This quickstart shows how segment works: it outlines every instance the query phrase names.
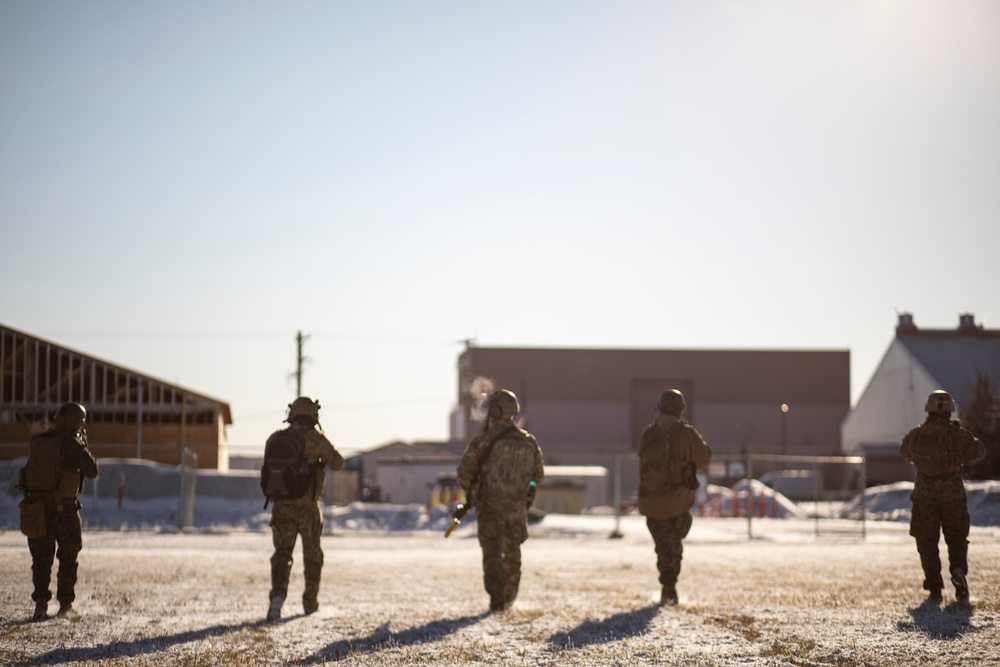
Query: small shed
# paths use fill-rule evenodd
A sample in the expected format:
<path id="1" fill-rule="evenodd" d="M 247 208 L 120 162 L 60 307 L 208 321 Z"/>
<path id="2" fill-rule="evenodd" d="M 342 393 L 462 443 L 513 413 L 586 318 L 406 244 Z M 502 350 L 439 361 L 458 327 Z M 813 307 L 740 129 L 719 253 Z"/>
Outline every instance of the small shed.
<path id="1" fill-rule="evenodd" d="M 583 510 L 606 504 L 608 469 L 602 466 L 564 466 L 554 465 L 544 467 L 545 477 L 537 491 L 534 507 L 547 513 L 572 514 L 580 514 Z"/>
<path id="2" fill-rule="evenodd" d="M 421 456 L 405 455 L 399 457 L 379 459 L 374 481 L 379 489 L 381 501 L 396 504 L 418 503 L 425 504 L 429 503 L 431 491 L 442 472 L 455 472 L 460 458 L 456 456 Z"/>

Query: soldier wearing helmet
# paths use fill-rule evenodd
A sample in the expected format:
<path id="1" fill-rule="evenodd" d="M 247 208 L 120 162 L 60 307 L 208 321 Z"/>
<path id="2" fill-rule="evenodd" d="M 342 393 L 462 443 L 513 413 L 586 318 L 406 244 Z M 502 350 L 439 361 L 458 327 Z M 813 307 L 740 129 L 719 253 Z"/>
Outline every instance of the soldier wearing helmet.
<path id="1" fill-rule="evenodd" d="M 280 618 L 282 606 L 286 598 L 296 541 L 301 535 L 305 585 L 302 600 L 304 613 L 308 615 L 318 611 L 318 597 L 324 556 L 321 546 L 322 520 L 318 502 L 325 480 L 325 467 L 335 471 L 343 469 L 345 461 L 322 431 L 319 422 L 320 403 L 305 396 L 299 396 L 289 405 L 286 420 L 290 426 L 271 435 L 265 449 L 265 467 L 276 467 L 287 475 L 302 476 L 301 492 L 290 497 L 275 498 L 270 523 L 275 550 L 271 558 L 271 586 L 267 621 L 274 621 Z M 283 446 L 285 454 L 291 449 L 294 470 L 285 472 L 281 469 L 282 461 L 268 460 L 268 452 L 280 451 Z"/>
<path id="2" fill-rule="evenodd" d="M 950 579 L 955 588 L 957 603 L 969 604 L 967 551 L 970 522 L 967 498 L 962 475 L 964 464 L 982 458 L 986 452 L 982 442 L 961 426 L 959 421 L 950 419 L 956 404 L 949 393 L 939 390 L 929 395 L 925 405 L 927 419 L 904 436 L 900 450 L 901 456 L 916 467 L 916 476 L 911 496 L 912 506 L 910 533 L 915 539 L 925 578 L 922 587 L 929 592 L 929 599 L 936 604 L 942 601 L 943 582 L 938 544 L 942 531 L 948 550 Z"/>
<path id="3" fill-rule="evenodd" d="M 57 617 L 78 621 L 81 615 L 72 608 L 75 597 L 79 553 L 82 548 L 82 526 L 79 512 L 81 505 L 77 497 L 85 477 L 97 478 L 99 465 L 89 450 L 85 433 L 86 411 L 81 403 L 69 402 L 60 406 L 54 416 L 52 427 L 30 440 L 28 461 L 22 471 L 19 485 L 26 495 L 21 505 L 22 530 L 27 536 L 32 559 L 33 599 L 35 606 L 32 621 L 45 621 L 48 617 L 48 603 L 52 596 L 49 588 L 53 561 L 58 557 L 57 586 L 56 596 L 60 606 Z"/>
<path id="4" fill-rule="evenodd" d="M 497 390 L 487 398 L 484 430 L 472 439 L 465 450 L 457 470 L 458 483 L 465 490 L 468 501 L 476 510 L 478 538 L 483 554 L 484 586 L 490 597 L 490 610 L 496 612 L 508 609 L 515 600 L 519 589 L 521 557 L 520 546 L 527 538 L 527 512 L 534 497 L 534 489 L 544 476 L 542 452 L 534 436 L 515 424 L 520 408 L 516 396 L 508 390 Z"/>
<path id="5" fill-rule="evenodd" d="M 644 430 L 638 444 L 639 466 L 638 510 L 647 517 L 647 526 L 654 540 L 661 590 L 660 605 L 675 605 L 678 601 L 676 583 L 680 572 L 684 540 L 692 525 L 691 509 L 695 500 L 695 490 L 698 485 L 696 471 L 707 467 L 711 457 L 710 448 L 695 428 L 683 419 L 687 406 L 683 394 L 674 388 L 660 393 L 655 407 L 656 417 Z"/>

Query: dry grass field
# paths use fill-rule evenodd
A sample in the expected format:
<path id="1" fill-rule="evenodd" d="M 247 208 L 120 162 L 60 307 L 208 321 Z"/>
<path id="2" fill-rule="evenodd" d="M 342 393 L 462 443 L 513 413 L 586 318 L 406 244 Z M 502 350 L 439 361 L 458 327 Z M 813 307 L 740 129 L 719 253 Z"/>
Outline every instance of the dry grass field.
<path id="1" fill-rule="evenodd" d="M 632 519 L 624 525 L 625 539 L 611 540 L 599 532 L 563 534 L 538 526 L 525 546 L 521 595 L 513 610 L 489 616 L 482 586 L 478 544 L 467 526 L 446 542 L 437 532 L 400 535 L 337 534 L 325 537 L 326 564 L 318 614 L 301 616 L 301 564 L 298 551 L 285 617 L 278 624 L 262 624 L 269 584 L 270 537 L 268 533 L 182 534 L 86 532 L 76 607 L 85 615 L 80 622 L 30 623 L 30 560 L 22 536 L 9 530 L 0 534 L 0 665 L 198 666 L 221 665 L 843 665 L 1000 665 L 1000 530 L 974 528 L 971 550 L 973 609 L 956 607 L 950 589 L 941 608 L 924 605 L 918 559 L 903 525 L 869 531 L 869 540 L 804 536 L 747 540 L 736 520 L 698 519 L 686 549 L 679 607 L 660 609 L 652 544 L 642 524 Z"/>

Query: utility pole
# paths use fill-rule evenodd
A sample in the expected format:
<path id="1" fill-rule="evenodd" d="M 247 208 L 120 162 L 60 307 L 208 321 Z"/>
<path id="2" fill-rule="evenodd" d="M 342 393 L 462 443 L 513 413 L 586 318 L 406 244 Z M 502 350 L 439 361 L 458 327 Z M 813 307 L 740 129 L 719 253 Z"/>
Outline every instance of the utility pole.
<path id="1" fill-rule="evenodd" d="M 303 367 L 304 361 L 308 358 L 303 355 L 303 342 L 310 337 L 303 334 L 301 330 L 299 330 L 296 337 L 297 347 L 297 362 L 295 375 L 296 379 L 296 396 L 302 396 L 302 381 Z"/>

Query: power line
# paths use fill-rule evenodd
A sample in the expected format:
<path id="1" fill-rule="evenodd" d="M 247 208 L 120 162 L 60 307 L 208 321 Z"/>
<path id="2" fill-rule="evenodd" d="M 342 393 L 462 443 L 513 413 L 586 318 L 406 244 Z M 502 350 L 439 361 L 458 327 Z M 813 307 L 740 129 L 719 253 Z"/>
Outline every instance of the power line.
<path id="1" fill-rule="evenodd" d="M 342 411 L 346 410 L 379 408 L 410 404 L 426 403 L 452 399 L 451 395 L 432 396 L 386 401 L 357 403 L 349 404 L 324 404 L 320 407 L 323 411 L 332 410 Z M 234 415 L 234 421 L 241 420 L 247 421 L 284 415 L 285 410 L 274 410 L 250 415 Z"/>
<path id="2" fill-rule="evenodd" d="M 377 408 L 398 405 L 421 403 L 452 399 L 454 396 L 448 395 L 446 396 L 437 396 L 395 400 L 390 401 L 332 405 L 330 406 L 323 405 L 323 409 L 343 410 L 354 409 Z"/>
<path id="3" fill-rule="evenodd" d="M 223 339 L 228 338 L 296 338 L 289 333 L 265 332 L 196 332 L 192 331 L 166 332 L 145 331 L 141 332 L 101 331 L 43 331 L 42 335 L 53 337 L 64 336 L 130 338 L 160 338 L 164 339 L 205 338 Z M 376 342 L 399 342 L 447 345 L 467 344 L 467 339 L 451 339 L 408 336 L 393 336 L 368 334 L 331 332 L 316 332 L 308 334 L 310 337 L 343 340 L 354 340 Z"/>
<path id="4" fill-rule="evenodd" d="M 54 332 L 41 332 L 47 336 L 70 336 L 93 337 L 138 338 L 284 338 L 289 335 L 285 333 L 243 332 L 139 332 L 85 331 L 58 331 Z"/>

